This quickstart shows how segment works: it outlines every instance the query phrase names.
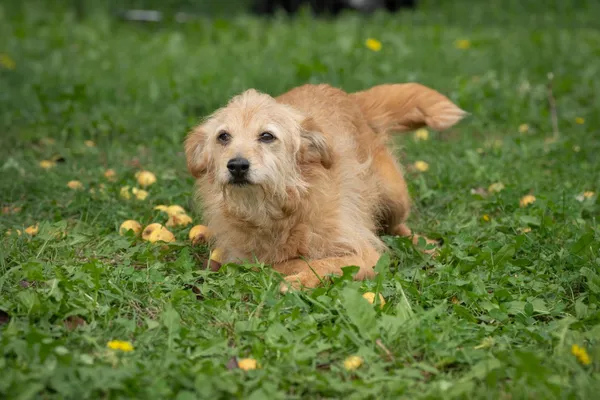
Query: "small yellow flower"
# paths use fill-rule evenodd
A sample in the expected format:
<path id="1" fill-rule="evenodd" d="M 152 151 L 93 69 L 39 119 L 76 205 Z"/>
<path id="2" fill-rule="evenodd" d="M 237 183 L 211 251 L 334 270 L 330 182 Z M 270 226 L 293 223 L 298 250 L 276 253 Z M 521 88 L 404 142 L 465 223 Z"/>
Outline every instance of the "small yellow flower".
<path id="1" fill-rule="evenodd" d="M 414 164 L 414 166 L 417 170 L 421 172 L 425 172 L 429 170 L 429 165 L 427 162 L 423 161 L 416 161 Z"/>
<path id="2" fill-rule="evenodd" d="M 131 342 L 125 341 L 116 340 L 112 340 L 107 343 L 107 347 L 113 350 L 119 350 L 125 352 L 130 352 L 134 350 L 134 348 Z"/>
<path id="3" fill-rule="evenodd" d="M 483 221 L 488 222 L 491 220 L 490 216 L 488 214 L 484 214 L 482 217 Z"/>
<path id="4" fill-rule="evenodd" d="M 581 117 L 576 117 L 575 119 L 575 123 L 581 125 L 585 123 L 585 119 Z"/>
<path id="5" fill-rule="evenodd" d="M 47 170 L 52 168 L 56 166 L 56 164 L 54 161 L 48 160 L 43 160 L 39 162 L 39 166 L 42 168 Z"/>
<path id="6" fill-rule="evenodd" d="M 577 359 L 582 365 L 590 365 L 591 361 L 590 357 L 585 348 L 582 347 L 575 344 L 573 344 L 571 350 L 571 352 Z"/>
<path id="7" fill-rule="evenodd" d="M 347 357 L 344 361 L 344 368 L 349 371 L 352 371 L 358 369 L 363 363 L 363 359 L 359 356 L 354 355 Z"/>
<path id="8" fill-rule="evenodd" d="M 70 189 L 77 190 L 82 190 L 83 188 L 83 186 L 81 182 L 77 180 L 72 180 L 67 183 L 67 185 Z"/>
<path id="9" fill-rule="evenodd" d="M 419 141 L 419 140 L 423 141 L 427 141 L 429 138 L 429 133 L 427 129 L 423 128 L 419 129 L 414 133 L 415 140 Z"/>
<path id="10" fill-rule="evenodd" d="M 535 202 L 536 200 L 535 196 L 531 195 L 524 195 L 520 200 L 520 207 L 525 207 Z"/>
<path id="11" fill-rule="evenodd" d="M 10 229 L 8 229 L 5 233 L 6 236 L 8 236 L 12 235 L 13 231 Z M 15 229 L 17 235 L 20 236 L 21 236 L 22 233 L 21 230 L 16 229 L 16 231 Z"/>
<path id="12" fill-rule="evenodd" d="M 471 43 L 470 40 L 462 39 L 455 41 L 455 46 L 457 49 L 461 49 L 463 50 L 467 49 L 471 47 Z"/>
<path id="13" fill-rule="evenodd" d="M 375 293 L 371 292 L 367 292 L 362 295 L 362 297 L 365 299 L 371 304 L 374 304 L 375 300 Z M 379 294 L 379 304 L 381 309 L 383 309 L 383 308 L 386 303 L 384 298 L 380 292 Z"/>
<path id="14" fill-rule="evenodd" d="M 135 174 L 135 176 L 140 186 L 145 187 L 149 186 L 155 183 L 157 179 L 155 175 L 151 172 L 147 171 L 140 171 Z"/>
<path id="15" fill-rule="evenodd" d="M 39 226 L 37 223 L 36 225 L 32 225 L 26 228 L 24 231 L 28 234 L 32 236 L 36 236 L 39 231 Z M 20 236 L 20 233 L 19 234 Z"/>
<path id="16" fill-rule="evenodd" d="M 6 54 L 0 54 L 0 66 L 10 70 L 14 70 L 16 68 L 16 64 L 14 60 L 9 56 Z"/>
<path id="17" fill-rule="evenodd" d="M 123 186 L 120 190 L 120 197 L 124 199 L 128 200 L 131 198 L 130 187 L 128 186 Z"/>
<path id="18" fill-rule="evenodd" d="M 527 133 L 529 130 L 529 125 L 527 124 L 523 124 L 519 125 L 519 132 L 522 133 Z"/>
<path id="19" fill-rule="evenodd" d="M 368 38 L 365 43 L 366 47 L 375 52 L 379 52 L 380 51 L 382 47 L 382 43 L 381 42 L 377 40 L 372 38 Z"/>
<path id="20" fill-rule="evenodd" d="M 135 197 L 139 200 L 143 200 L 147 198 L 149 194 L 147 191 L 140 189 L 136 188 L 132 188 L 132 192 Z"/>
<path id="21" fill-rule="evenodd" d="M 95 142 L 91 140 L 86 140 L 84 143 L 86 147 L 92 148 L 96 146 Z"/>
<path id="22" fill-rule="evenodd" d="M 497 193 L 501 191 L 505 188 L 504 184 L 501 182 L 495 182 L 497 183 L 492 183 L 488 188 L 488 192 L 492 192 Z"/>
<path id="23" fill-rule="evenodd" d="M 243 358 L 238 360 L 238 367 L 241 369 L 245 371 L 254 370 L 258 368 L 258 363 L 256 359 L 250 358 Z"/>

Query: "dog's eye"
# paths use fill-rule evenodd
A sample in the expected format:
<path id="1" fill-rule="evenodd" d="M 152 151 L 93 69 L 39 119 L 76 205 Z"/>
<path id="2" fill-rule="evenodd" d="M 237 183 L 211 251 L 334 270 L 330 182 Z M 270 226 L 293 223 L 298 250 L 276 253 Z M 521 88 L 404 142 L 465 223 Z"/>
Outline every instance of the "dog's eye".
<path id="1" fill-rule="evenodd" d="M 232 136 L 228 133 L 224 131 L 221 131 L 217 137 L 217 140 L 222 144 L 226 144 L 230 141 L 231 137 Z"/>
<path id="2" fill-rule="evenodd" d="M 264 143 L 268 143 L 272 142 L 276 139 L 274 135 L 272 133 L 268 132 L 264 132 L 259 135 L 259 140 Z"/>

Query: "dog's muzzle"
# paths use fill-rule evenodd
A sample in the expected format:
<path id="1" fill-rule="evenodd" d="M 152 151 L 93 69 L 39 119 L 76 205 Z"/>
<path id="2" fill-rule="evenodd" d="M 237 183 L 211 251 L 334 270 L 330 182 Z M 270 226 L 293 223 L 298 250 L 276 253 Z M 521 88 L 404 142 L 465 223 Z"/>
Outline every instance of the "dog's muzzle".
<path id="1" fill-rule="evenodd" d="M 250 166 L 249 160 L 241 157 L 235 157 L 237 158 L 230 159 L 227 164 L 227 168 L 230 174 L 230 183 L 239 184 L 245 184 L 249 183 L 248 177 L 247 177 Z"/>

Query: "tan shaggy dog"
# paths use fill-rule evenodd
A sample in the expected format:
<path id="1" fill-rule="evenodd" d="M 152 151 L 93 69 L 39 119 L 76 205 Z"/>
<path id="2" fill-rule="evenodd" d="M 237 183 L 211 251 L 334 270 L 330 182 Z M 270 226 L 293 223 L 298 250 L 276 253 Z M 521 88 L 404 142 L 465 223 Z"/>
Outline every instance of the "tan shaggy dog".
<path id="1" fill-rule="evenodd" d="M 385 247 L 377 233 L 407 236 L 413 235 L 404 223 L 409 214 L 410 200 L 400 167 L 386 145 L 389 133 L 413 130 L 426 125 L 436 130 L 444 130 L 455 124 L 466 114 L 445 96 L 422 85 L 409 83 L 377 86 L 365 91 L 349 94 L 327 85 L 303 85 L 275 98 L 254 90 L 249 90 L 235 97 L 224 107 L 216 111 L 188 135 L 185 146 L 188 169 L 197 178 L 198 194 L 204 206 L 204 217 L 213 234 L 215 245 L 225 251 L 224 262 L 259 261 L 271 265 L 294 287 L 316 287 L 327 274 L 341 274 L 344 266 L 356 266 L 360 268 L 354 279 L 364 279 L 374 276 L 373 268 Z"/>

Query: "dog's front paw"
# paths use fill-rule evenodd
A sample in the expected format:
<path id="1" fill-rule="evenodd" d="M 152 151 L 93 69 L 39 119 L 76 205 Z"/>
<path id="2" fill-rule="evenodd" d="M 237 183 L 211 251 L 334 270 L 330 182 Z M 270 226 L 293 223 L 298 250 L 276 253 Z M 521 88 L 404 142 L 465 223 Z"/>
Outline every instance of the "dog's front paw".
<path id="1" fill-rule="evenodd" d="M 310 273 L 302 272 L 284 277 L 284 281 L 280 285 L 280 293 L 286 293 L 292 290 L 299 290 L 303 288 L 313 288 L 319 285 L 320 281 L 318 277 L 310 270 Z"/>

